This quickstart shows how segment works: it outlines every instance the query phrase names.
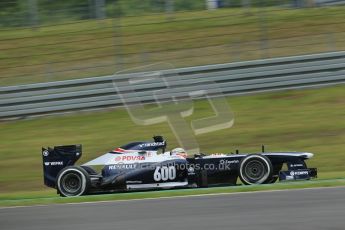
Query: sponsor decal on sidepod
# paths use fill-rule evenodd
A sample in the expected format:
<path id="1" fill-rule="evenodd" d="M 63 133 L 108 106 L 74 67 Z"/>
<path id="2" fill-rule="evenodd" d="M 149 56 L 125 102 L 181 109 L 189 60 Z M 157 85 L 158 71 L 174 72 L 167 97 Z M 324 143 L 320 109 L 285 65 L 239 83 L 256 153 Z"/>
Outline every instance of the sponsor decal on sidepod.
<path id="1" fill-rule="evenodd" d="M 137 165 L 133 164 L 120 164 L 118 165 L 112 165 L 107 168 L 110 170 L 125 169 L 136 169 L 137 167 Z"/>
<path id="2" fill-rule="evenodd" d="M 43 163 L 47 166 L 50 166 L 48 165 L 53 166 L 62 166 L 63 164 L 63 162 L 61 161 L 59 162 L 47 162 Z"/>
<path id="3" fill-rule="evenodd" d="M 115 159 L 115 161 L 140 161 L 145 160 L 145 156 L 117 156 Z"/>
<path id="4" fill-rule="evenodd" d="M 147 143 L 141 144 L 138 146 L 142 148 L 143 147 L 150 147 L 159 146 L 163 146 L 166 144 L 163 142 L 156 142 L 152 143 Z"/>

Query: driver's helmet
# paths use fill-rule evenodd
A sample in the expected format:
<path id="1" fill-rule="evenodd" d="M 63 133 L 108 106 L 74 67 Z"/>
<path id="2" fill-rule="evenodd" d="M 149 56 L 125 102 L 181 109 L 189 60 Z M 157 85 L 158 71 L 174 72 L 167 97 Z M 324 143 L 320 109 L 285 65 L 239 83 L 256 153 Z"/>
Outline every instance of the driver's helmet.
<path id="1" fill-rule="evenodd" d="M 180 156 L 184 158 L 187 158 L 188 154 L 187 153 L 183 148 L 176 148 L 172 150 L 171 151 L 171 155 L 174 156 Z"/>

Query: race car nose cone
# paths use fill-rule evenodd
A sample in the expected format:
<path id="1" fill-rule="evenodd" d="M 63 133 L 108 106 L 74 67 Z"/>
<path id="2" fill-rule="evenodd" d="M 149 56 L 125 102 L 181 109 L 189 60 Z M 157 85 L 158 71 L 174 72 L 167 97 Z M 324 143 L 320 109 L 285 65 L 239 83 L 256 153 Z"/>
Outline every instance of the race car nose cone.
<path id="1" fill-rule="evenodd" d="M 309 153 L 307 152 L 303 154 L 304 157 L 308 159 L 313 157 L 315 155 L 313 153 Z"/>

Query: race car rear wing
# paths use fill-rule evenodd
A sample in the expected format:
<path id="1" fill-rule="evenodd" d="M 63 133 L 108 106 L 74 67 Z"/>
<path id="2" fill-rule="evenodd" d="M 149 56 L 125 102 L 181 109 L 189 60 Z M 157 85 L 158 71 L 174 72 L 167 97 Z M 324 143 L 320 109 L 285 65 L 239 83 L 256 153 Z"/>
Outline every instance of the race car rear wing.
<path id="1" fill-rule="evenodd" d="M 43 169 L 44 177 L 44 185 L 51 187 L 55 187 L 56 183 L 56 178 L 60 170 L 68 166 L 74 165 L 77 160 L 81 157 L 82 153 L 82 145 L 68 145 L 66 146 L 56 146 L 53 148 L 47 147 L 49 148 L 42 148 Z"/>

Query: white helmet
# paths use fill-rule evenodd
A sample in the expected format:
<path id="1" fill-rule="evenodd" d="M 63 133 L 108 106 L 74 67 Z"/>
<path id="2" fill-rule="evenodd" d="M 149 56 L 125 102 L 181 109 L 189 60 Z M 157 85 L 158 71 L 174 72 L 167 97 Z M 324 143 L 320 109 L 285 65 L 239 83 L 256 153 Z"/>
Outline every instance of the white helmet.
<path id="1" fill-rule="evenodd" d="M 176 148 L 172 150 L 171 153 L 172 156 L 181 156 L 185 158 L 187 157 L 187 152 L 182 148 Z"/>

